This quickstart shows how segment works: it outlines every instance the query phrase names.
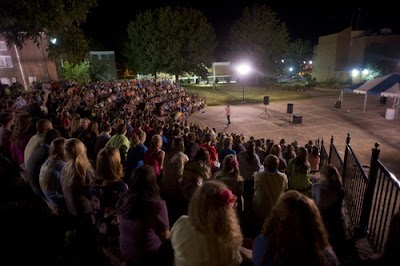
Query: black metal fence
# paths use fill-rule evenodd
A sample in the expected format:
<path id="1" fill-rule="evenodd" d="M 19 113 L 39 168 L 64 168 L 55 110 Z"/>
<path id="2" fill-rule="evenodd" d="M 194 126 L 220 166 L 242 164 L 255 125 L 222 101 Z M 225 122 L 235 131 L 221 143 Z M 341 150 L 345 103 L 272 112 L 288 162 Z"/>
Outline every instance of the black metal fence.
<path id="1" fill-rule="evenodd" d="M 345 196 L 344 203 L 346 207 L 349 231 L 350 236 L 356 239 L 366 237 L 372 250 L 377 253 L 381 252 L 387 238 L 389 225 L 392 217 L 396 211 L 400 211 L 400 182 L 379 160 L 379 144 L 375 143 L 374 148 L 372 149 L 370 165 L 361 165 L 350 145 L 350 136 L 348 133 L 346 141 L 346 145 L 343 160 L 333 142 L 333 135 L 331 138 L 329 150 L 325 147 L 324 141 L 318 142 L 321 154 L 321 166 L 327 163 L 334 164 L 342 174 L 345 191 Z"/>

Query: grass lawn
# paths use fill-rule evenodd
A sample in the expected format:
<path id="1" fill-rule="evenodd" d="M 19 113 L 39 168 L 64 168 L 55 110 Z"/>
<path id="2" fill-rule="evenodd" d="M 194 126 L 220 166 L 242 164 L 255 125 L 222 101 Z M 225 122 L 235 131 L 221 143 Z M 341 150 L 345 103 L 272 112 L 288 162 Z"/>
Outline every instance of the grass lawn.
<path id="1" fill-rule="evenodd" d="M 284 86 L 280 85 L 267 85 L 263 87 L 260 85 L 245 85 L 244 87 L 240 84 L 217 84 L 215 89 L 212 84 L 198 85 L 200 84 L 182 84 L 186 91 L 197 94 L 201 97 L 204 98 L 208 106 L 216 106 L 228 104 L 238 104 L 242 102 L 243 98 L 243 90 L 244 92 L 244 99 L 246 103 L 262 103 L 265 96 L 269 96 L 270 102 L 274 102 L 286 100 L 294 100 L 311 98 L 309 92 L 310 88 L 298 85 L 288 85 Z"/>

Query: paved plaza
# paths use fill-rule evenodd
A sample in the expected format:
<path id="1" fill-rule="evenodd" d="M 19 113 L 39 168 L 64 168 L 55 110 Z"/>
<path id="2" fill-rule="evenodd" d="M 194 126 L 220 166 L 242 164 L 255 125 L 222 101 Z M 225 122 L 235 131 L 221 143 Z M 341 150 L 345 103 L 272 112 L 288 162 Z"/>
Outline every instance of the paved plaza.
<path id="1" fill-rule="evenodd" d="M 308 92 L 312 95 L 311 99 L 286 102 L 270 102 L 268 106 L 263 106 L 263 95 L 260 95 L 260 104 L 247 104 L 231 105 L 231 125 L 227 126 L 227 120 L 225 114 L 224 106 L 217 106 L 207 107 L 204 111 L 191 115 L 187 121 L 214 128 L 219 132 L 243 134 L 248 137 L 271 139 L 278 143 L 282 137 L 289 143 L 297 140 L 299 145 L 304 145 L 309 140 L 324 139 L 327 148 L 332 136 L 335 144 L 343 159 L 343 157 L 347 134 L 351 137 L 350 144 L 361 164 L 366 166 L 370 165 L 371 151 L 375 143 L 380 143 L 380 161 L 395 175 L 400 179 L 400 116 L 389 119 L 385 118 L 387 109 L 392 107 L 393 99 L 388 99 L 387 104 L 381 104 L 379 96 L 368 96 L 365 113 L 363 109 L 364 95 L 345 93 L 340 109 L 335 108 L 335 102 L 339 99 L 340 91 L 335 92 L 313 89 Z M 287 103 L 293 103 L 294 109 L 293 114 L 301 116 L 302 124 L 293 124 L 291 116 L 287 114 Z"/>

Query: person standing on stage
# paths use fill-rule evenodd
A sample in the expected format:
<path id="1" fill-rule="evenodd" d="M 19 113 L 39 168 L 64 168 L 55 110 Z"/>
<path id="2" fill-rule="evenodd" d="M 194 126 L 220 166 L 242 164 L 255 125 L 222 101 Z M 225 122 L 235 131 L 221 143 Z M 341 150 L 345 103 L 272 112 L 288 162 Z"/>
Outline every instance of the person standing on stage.
<path id="1" fill-rule="evenodd" d="M 227 104 L 226 108 L 225 108 L 227 120 L 228 121 L 227 125 L 231 124 L 230 119 L 230 106 L 231 105 Z"/>

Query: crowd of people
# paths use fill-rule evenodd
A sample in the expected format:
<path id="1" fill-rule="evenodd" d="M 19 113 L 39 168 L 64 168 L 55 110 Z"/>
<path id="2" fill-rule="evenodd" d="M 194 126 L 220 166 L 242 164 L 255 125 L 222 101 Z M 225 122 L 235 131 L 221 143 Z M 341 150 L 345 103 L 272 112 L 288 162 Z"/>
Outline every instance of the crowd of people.
<path id="1" fill-rule="evenodd" d="M 86 264 L 95 262 L 101 265 L 109 265 L 114 259 L 129 265 L 339 265 L 346 236 L 342 211 L 344 192 L 341 175 L 333 165 L 321 165 L 318 146 L 311 140 L 303 146 L 294 141 L 288 144 L 283 138 L 278 142 L 273 139 L 259 139 L 241 134 L 227 134 L 208 127 L 188 123 L 187 116 L 206 107 L 204 100 L 197 96 L 188 94 L 179 84 L 166 80 L 133 80 L 125 82 L 91 83 L 83 86 L 70 82 L 51 82 L 36 84 L 34 88 L 15 97 L 1 98 L 0 131 L 1 171 L 14 174 L 20 179 L 58 222 L 65 256 Z M 7 180 L 8 184 L 13 184 L 15 180 Z"/>

